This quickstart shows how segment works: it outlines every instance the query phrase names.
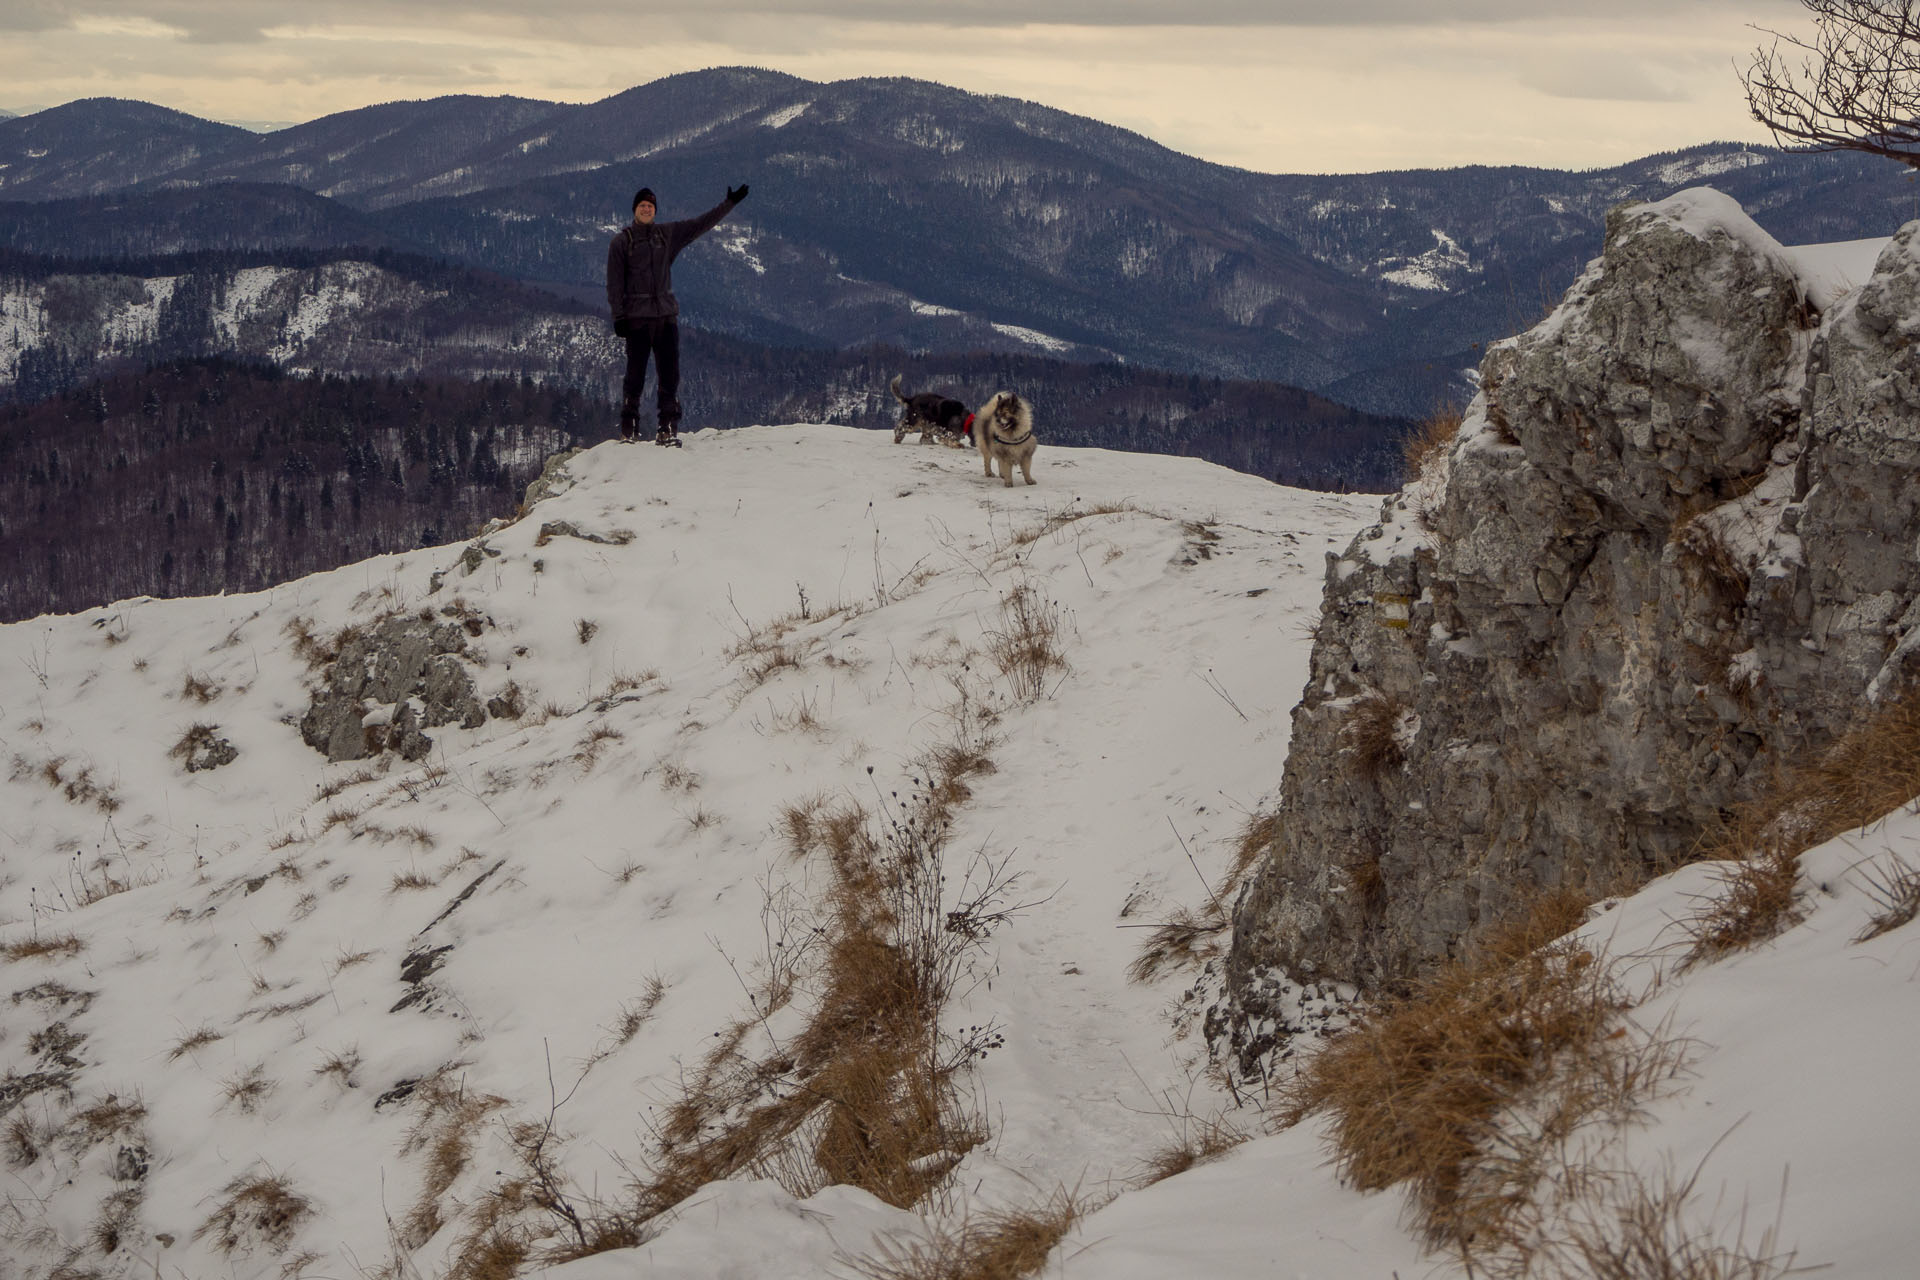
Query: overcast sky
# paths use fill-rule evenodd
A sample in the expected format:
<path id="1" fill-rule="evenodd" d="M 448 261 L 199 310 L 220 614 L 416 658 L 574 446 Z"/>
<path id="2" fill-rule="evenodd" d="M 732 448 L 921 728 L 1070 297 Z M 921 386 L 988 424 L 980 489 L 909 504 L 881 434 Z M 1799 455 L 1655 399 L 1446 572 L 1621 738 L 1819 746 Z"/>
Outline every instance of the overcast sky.
<path id="1" fill-rule="evenodd" d="M 0 106 L 16 111 L 92 96 L 135 97 L 222 121 L 291 123 L 371 103 L 452 93 L 505 94 L 583 103 L 671 73 L 721 65 L 759 65 L 818 80 L 902 75 L 1033 100 L 1130 128 L 1187 154 L 1267 172 L 1344 172 L 1487 162 L 1589 168 L 1712 139 L 1767 140 L 1746 116 L 1735 69 L 1765 37 L 1751 25 L 1804 29 L 1797 0 L 1316 0 L 669 0 L 127 0 L 0 0 Z"/>

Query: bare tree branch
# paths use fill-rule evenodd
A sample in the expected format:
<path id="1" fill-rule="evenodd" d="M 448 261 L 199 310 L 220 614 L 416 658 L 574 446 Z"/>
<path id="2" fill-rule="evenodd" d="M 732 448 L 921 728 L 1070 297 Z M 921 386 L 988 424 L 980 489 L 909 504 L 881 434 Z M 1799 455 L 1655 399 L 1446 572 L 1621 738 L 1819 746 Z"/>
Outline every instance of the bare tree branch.
<path id="1" fill-rule="evenodd" d="M 1914 0 L 1800 0 L 1814 19 L 1814 33 L 1806 37 L 1757 27 L 1772 38 L 1772 45 L 1758 48 L 1742 77 L 1751 115 L 1784 144 L 1798 143 L 1814 151 L 1853 150 L 1880 155 L 1920 169 L 1920 19 Z"/>

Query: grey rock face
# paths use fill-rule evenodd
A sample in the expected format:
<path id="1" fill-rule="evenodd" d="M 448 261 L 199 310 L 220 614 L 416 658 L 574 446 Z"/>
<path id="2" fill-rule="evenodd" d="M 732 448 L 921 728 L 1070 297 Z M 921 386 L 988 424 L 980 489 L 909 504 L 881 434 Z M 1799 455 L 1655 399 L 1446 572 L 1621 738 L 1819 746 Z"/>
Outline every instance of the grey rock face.
<path id="1" fill-rule="evenodd" d="M 387 618 L 349 640 L 326 670 L 300 726 L 303 740 L 335 761 L 358 759 L 391 749 L 407 760 L 423 759 L 433 744 L 423 729 L 451 723 L 477 728 L 487 720 L 464 661 L 471 624 L 456 618 L 402 615 Z"/>
<path id="2" fill-rule="evenodd" d="M 1808 757 L 1845 731 L 1871 699 L 1904 689 L 1920 645 L 1920 223 L 1906 228 L 1882 256 L 1871 283 L 1818 316 L 1786 255 L 1724 196 L 1700 190 L 1611 214 L 1605 252 L 1540 326 L 1488 353 L 1477 397 L 1455 439 L 1329 567 L 1309 684 L 1297 709 L 1282 789 L 1280 835 L 1237 905 L 1222 1037 L 1244 1060 L 1264 1050 L 1248 1028 L 1276 1021 L 1260 1002 L 1274 975 L 1379 989 L 1445 958 L 1539 890 L 1570 884 L 1604 894 L 1685 857 L 1708 825 L 1756 791 L 1774 764 Z"/>

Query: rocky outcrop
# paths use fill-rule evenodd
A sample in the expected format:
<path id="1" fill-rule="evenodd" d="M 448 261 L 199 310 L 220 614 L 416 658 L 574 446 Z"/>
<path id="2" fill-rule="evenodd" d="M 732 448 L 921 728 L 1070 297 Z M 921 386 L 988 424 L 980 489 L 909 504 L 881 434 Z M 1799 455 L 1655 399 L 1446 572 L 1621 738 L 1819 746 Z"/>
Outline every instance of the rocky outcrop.
<path id="1" fill-rule="evenodd" d="M 1803 758 L 1845 730 L 1869 700 L 1903 688 L 1920 641 L 1920 223 L 1906 228 L 1883 253 L 1870 283 L 1842 300 L 1808 288 L 1792 259 L 1727 198 L 1703 189 L 1610 215 L 1604 252 L 1539 327 L 1490 351 L 1459 435 L 1329 567 L 1309 684 L 1296 711 L 1275 842 L 1236 907 L 1226 1018 L 1237 1051 L 1257 1050 L 1281 1012 L 1264 1006 L 1304 981 L 1380 989 L 1449 955 L 1536 890 L 1570 883 L 1603 893 L 1685 857 L 1706 827 L 1750 795 L 1776 763 Z"/>
<path id="2" fill-rule="evenodd" d="M 350 636 L 327 668 L 300 725 L 303 740 L 335 761 L 358 759 L 390 749 L 408 760 L 422 759 L 433 746 L 424 729 L 452 723 L 475 729 L 487 719 L 466 666 L 467 640 L 478 624 L 477 619 L 429 614 L 392 615 Z"/>

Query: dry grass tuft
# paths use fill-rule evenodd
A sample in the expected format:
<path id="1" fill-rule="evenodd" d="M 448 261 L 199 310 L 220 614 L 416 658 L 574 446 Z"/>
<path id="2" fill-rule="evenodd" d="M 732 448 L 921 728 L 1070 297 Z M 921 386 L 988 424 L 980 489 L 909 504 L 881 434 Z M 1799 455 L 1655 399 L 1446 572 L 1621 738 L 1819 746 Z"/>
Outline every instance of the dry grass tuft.
<path id="1" fill-rule="evenodd" d="M 1355 699 L 1347 713 L 1340 735 L 1342 751 L 1352 760 L 1355 771 L 1363 777 L 1373 779 L 1402 763 L 1404 752 L 1398 737 L 1398 727 L 1404 709 L 1399 702 L 1375 690 Z"/>
<path id="2" fill-rule="evenodd" d="M 1040 1272 L 1055 1249 L 1085 1210 L 1077 1196 L 1061 1189 L 1041 1205 L 1023 1209 L 1010 1209 L 972 1216 L 952 1226 L 933 1226 L 928 1240 L 883 1248 L 877 1255 L 853 1261 L 858 1274 L 870 1280 L 1023 1280 Z"/>
<path id="3" fill-rule="evenodd" d="M 1865 942 L 1901 927 L 1920 915 L 1920 871 L 1896 855 L 1879 865 L 1868 869 L 1863 874 L 1866 890 L 1877 907 L 1868 924 L 1856 938 L 1855 942 Z"/>
<path id="4" fill-rule="evenodd" d="M 1015 530 L 1008 540 L 1008 547 L 1015 548 L 1026 546 L 1084 519 L 1105 515 L 1132 513 L 1158 514 L 1150 512 L 1130 501 L 1106 501 L 1083 506 L 1077 505 L 1050 513 L 1037 522 Z"/>
<path id="5" fill-rule="evenodd" d="M 1161 923 L 1152 926 L 1139 953 L 1127 968 L 1131 981 L 1149 983 L 1171 969 L 1197 969 L 1223 953 L 1226 935 L 1232 924 L 1228 903 L 1232 902 L 1260 859 L 1279 846 L 1281 825 L 1278 813 L 1255 813 L 1249 816 L 1233 843 L 1226 880 L 1217 892 L 1208 886 L 1209 900 L 1198 909 L 1177 905 Z"/>
<path id="6" fill-rule="evenodd" d="M 610 744 L 624 741 L 624 733 L 601 722 L 590 727 L 576 743 L 572 758 L 574 764 L 584 773 L 592 771 Z"/>
<path id="7" fill-rule="evenodd" d="M 207 1023 L 201 1026 L 179 1039 L 168 1052 L 167 1059 L 170 1063 L 191 1054 L 198 1049 L 221 1040 L 224 1036 Z"/>
<path id="8" fill-rule="evenodd" d="M 1524 1260 L 1530 1272 L 1547 1280 L 1773 1280 L 1796 1273 L 1794 1252 L 1777 1249 L 1775 1229 L 1765 1229 L 1751 1246 L 1745 1239 L 1744 1213 L 1729 1242 L 1702 1233 L 1688 1222 L 1686 1210 L 1695 1197 L 1699 1168 L 1683 1179 L 1670 1172 L 1650 1177 L 1637 1173 L 1610 1177 L 1574 1211 L 1562 1232 Z"/>
<path id="9" fill-rule="evenodd" d="M 1136 1189 L 1148 1186 L 1216 1159 L 1250 1139 L 1252 1135 L 1230 1124 L 1223 1117 L 1204 1121 L 1192 1116 L 1183 1117 L 1176 1140 L 1149 1155 L 1143 1163 L 1143 1168 L 1132 1184 Z"/>
<path id="10" fill-rule="evenodd" d="M 223 1082 L 222 1093 L 227 1102 L 235 1107 L 241 1114 L 254 1114 L 278 1085 L 265 1075 L 264 1064 L 256 1064 L 245 1072 Z"/>
<path id="11" fill-rule="evenodd" d="M 1150 983 L 1169 970 L 1198 968 L 1222 953 L 1222 938 L 1230 922 L 1211 898 L 1206 906 L 1198 910 L 1182 906 L 1175 907 L 1166 919 L 1151 927 L 1146 941 L 1127 969 L 1128 977 L 1136 983 Z"/>
<path id="12" fill-rule="evenodd" d="M 136 1238 L 139 1225 L 139 1211 L 144 1198 L 143 1187 L 122 1187 L 102 1200 L 89 1232 L 93 1248 L 104 1257 L 110 1257 Z"/>
<path id="13" fill-rule="evenodd" d="M 1441 455 L 1457 435 L 1463 421 L 1464 413 L 1460 407 L 1442 407 L 1436 409 L 1417 425 L 1400 443 L 1405 477 L 1409 481 L 1419 477 L 1431 460 Z"/>
<path id="14" fill-rule="evenodd" d="M 194 1233 L 194 1239 L 209 1239 L 222 1255 L 246 1254 L 263 1245 L 272 1253 L 283 1253 L 296 1233 L 314 1211 L 309 1200 L 295 1190 L 285 1177 L 269 1172 L 244 1175 L 227 1184 L 220 1205 Z"/>
<path id="15" fill-rule="evenodd" d="M 338 646 L 314 631 L 314 619 L 304 616 L 296 616 L 285 625 L 282 632 L 291 639 L 294 655 L 312 671 L 334 662 L 338 655 Z"/>
<path id="16" fill-rule="evenodd" d="M 1744 950 L 1772 938 L 1802 919 L 1798 890 L 1798 854 L 1771 847 L 1745 860 L 1722 865 L 1718 891 L 1696 912 L 1681 922 L 1690 944 L 1682 968 L 1716 959 L 1733 951 Z"/>
<path id="17" fill-rule="evenodd" d="M 189 671 L 183 675 L 182 685 L 179 696 L 184 700 L 190 700 L 204 705 L 218 699 L 223 689 L 212 677 Z"/>
<path id="18" fill-rule="evenodd" d="M 1229 868 L 1229 883 L 1235 888 L 1249 875 L 1261 858 L 1280 845 L 1283 823 L 1277 811 L 1255 813 L 1249 816 L 1236 840 Z"/>
<path id="19" fill-rule="evenodd" d="M 1692 944 L 1684 964 L 1698 963 L 1771 938 L 1802 918 L 1796 889 L 1798 856 L 1805 850 L 1886 816 L 1920 797 L 1920 694 L 1879 706 L 1861 725 L 1832 745 L 1817 761 L 1784 774 L 1759 800 L 1704 837 L 1696 853 L 1699 858 L 1736 864 L 1724 876 L 1725 891 L 1683 923 Z"/>
<path id="20" fill-rule="evenodd" d="M 1683 1067 L 1685 1049 L 1676 1043 L 1634 1034 L 1623 1024 L 1624 1004 L 1599 957 L 1563 936 L 1583 922 L 1585 904 L 1577 894 L 1562 892 L 1541 899 L 1526 918 L 1485 938 L 1475 953 L 1417 982 L 1405 996 L 1386 1001 L 1354 1030 L 1334 1040 L 1308 1064 L 1284 1097 L 1289 1123 L 1319 1112 L 1330 1116 L 1329 1143 L 1342 1179 L 1363 1191 L 1405 1184 L 1427 1244 L 1487 1254 L 1515 1246 L 1543 1155 L 1596 1116 L 1629 1113 L 1639 1098 Z M 1501 1132 L 1501 1121 L 1518 1114 L 1532 1117 L 1524 1136 Z"/>
<path id="21" fill-rule="evenodd" d="M 331 1079 L 344 1090 L 358 1087 L 357 1072 L 362 1063 L 362 1057 L 356 1046 L 349 1046 L 344 1049 L 327 1054 L 314 1069 L 314 1075 Z"/>
<path id="22" fill-rule="evenodd" d="M 78 1147 L 84 1148 L 124 1136 L 138 1134 L 149 1111 L 137 1096 L 124 1100 L 114 1094 L 108 1094 L 97 1103 L 73 1113 L 65 1127 L 65 1132 Z"/>
<path id="23" fill-rule="evenodd" d="M 424 1154 L 423 1183 L 419 1197 L 402 1224 L 402 1238 L 410 1249 L 422 1246 L 444 1225 L 440 1201 L 469 1164 L 475 1139 L 488 1116 L 507 1104 L 497 1096 L 466 1092 L 459 1082 L 449 1082 L 450 1070 L 445 1070 L 422 1082 L 411 1098 L 417 1117 L 402 1150 L 402 1155 Z"/>
<path id="24" fill-rule="evenodd" d="M 436 887 L 438 882 L 431 876 L 415 868 L 393 875 L 389 892 L 394 893 L 423 890 Z"/>
<path id="25" fill-rule="evenodd" d="M 1000 600 L 1000 626 L 986 634 L 988 656 L 1002 675 L 1016 699 L 1030 703 L 1048 695 L 1056 677 L 1070 669 L 1061 646 L 1064 611 L 1057 602 L 1043 598 L 1031 583 L 1020 583 Z"/>
<path id="26" fill-rule="evenodd" d="M 0 958 L 13 962 L 31 959 L 64 959 L 78 954 L 85 949 L 86 943 L 75 934 L 60 934 L 38 935 L 0 946 Z"/>

